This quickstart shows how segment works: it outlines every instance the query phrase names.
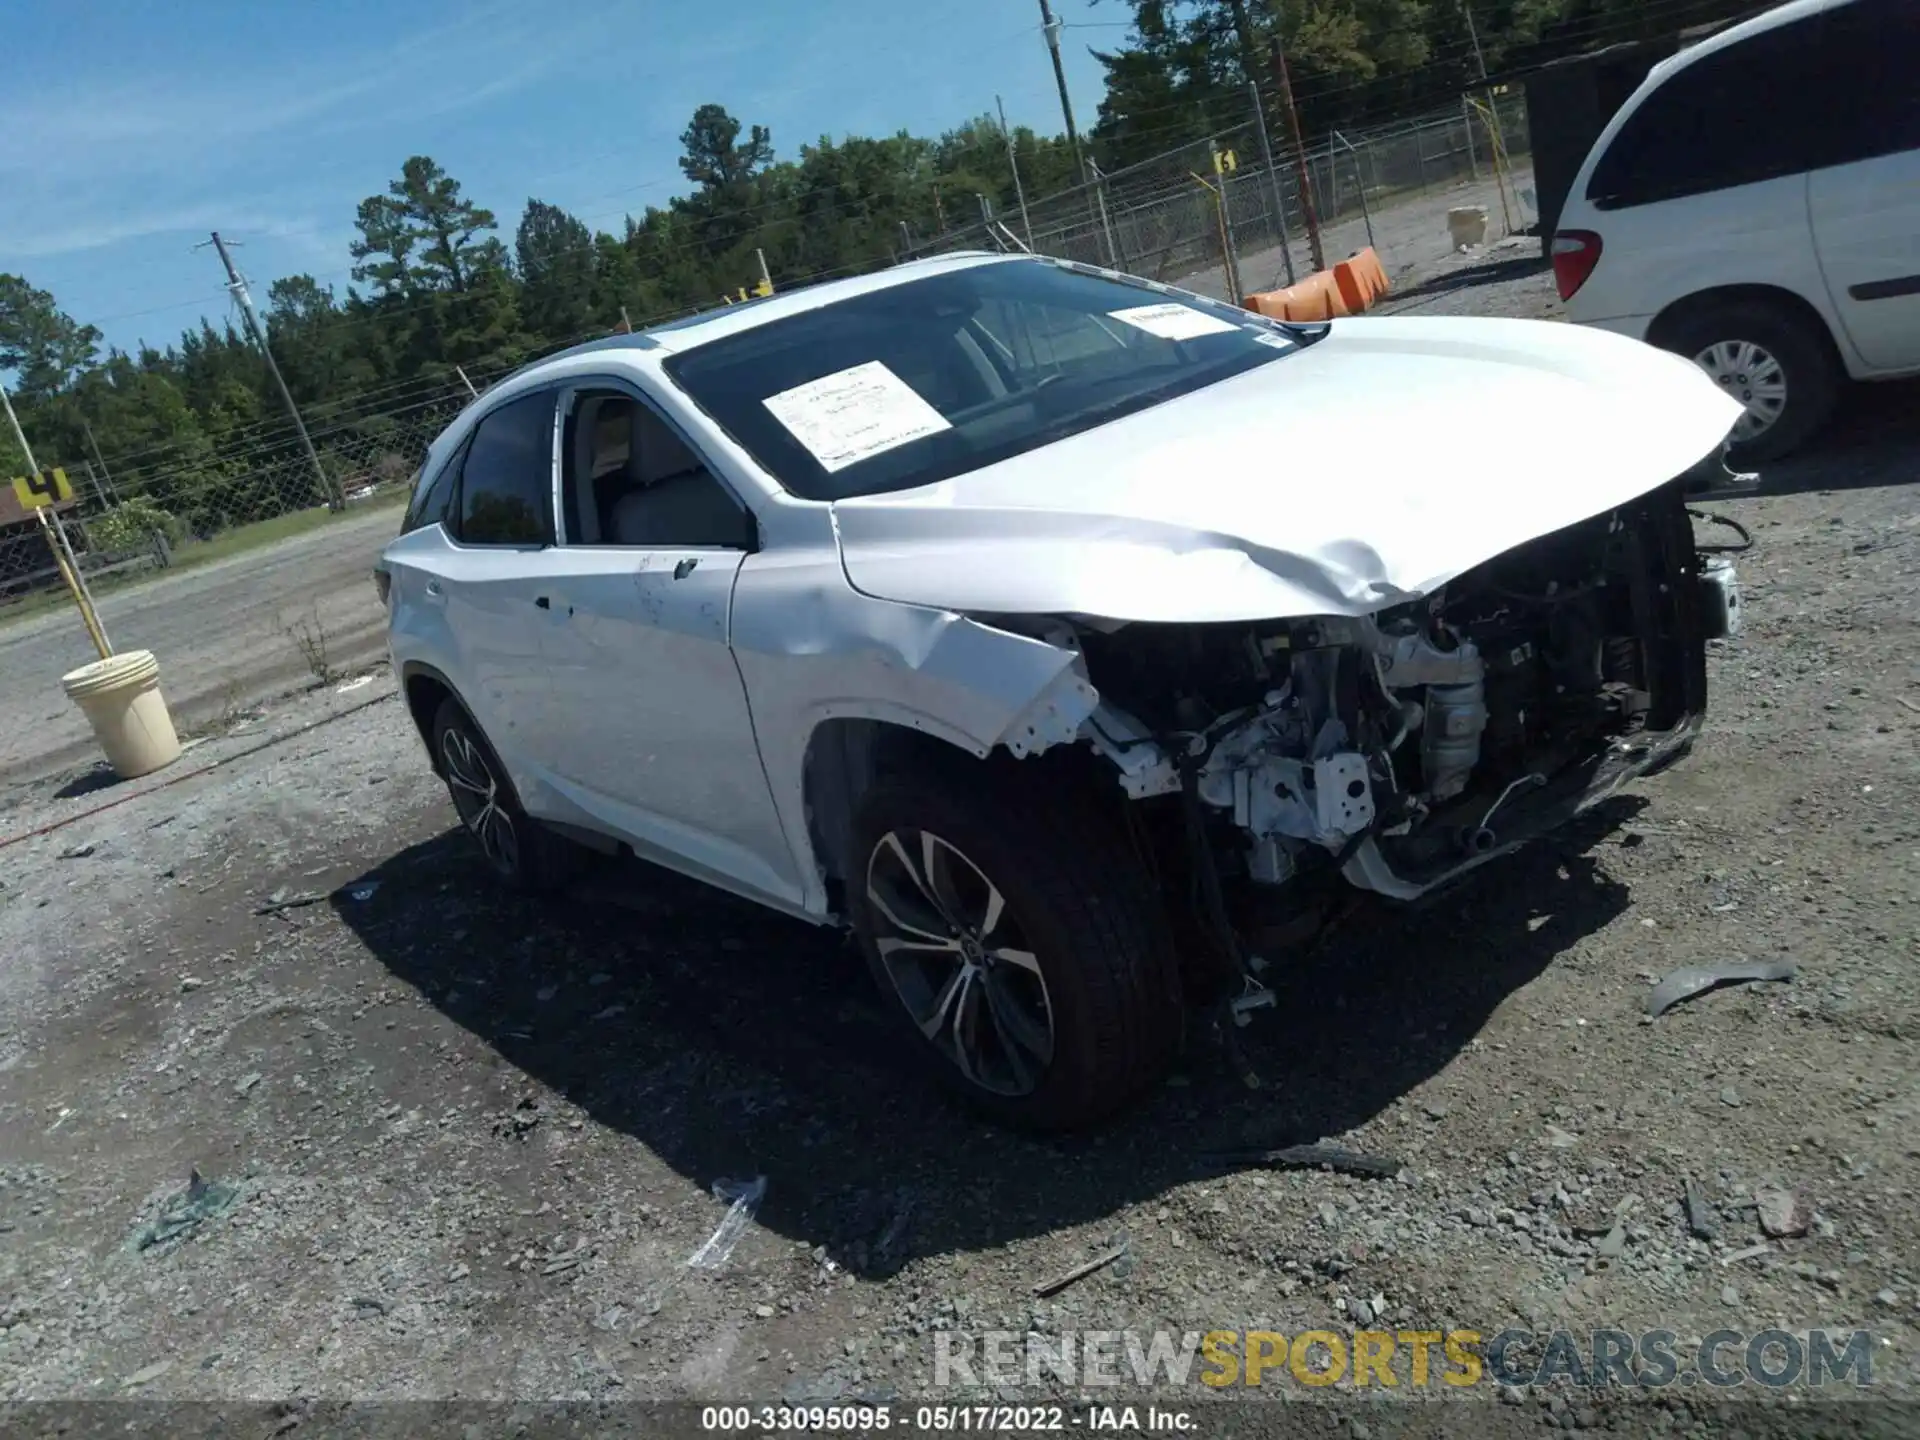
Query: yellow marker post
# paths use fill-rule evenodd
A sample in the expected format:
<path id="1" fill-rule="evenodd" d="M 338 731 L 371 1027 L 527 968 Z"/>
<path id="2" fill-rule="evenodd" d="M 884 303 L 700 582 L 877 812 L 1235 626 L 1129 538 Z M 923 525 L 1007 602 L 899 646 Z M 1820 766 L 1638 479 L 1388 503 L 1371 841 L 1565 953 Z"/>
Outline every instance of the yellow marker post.
<path id="1" fill-rule="evenodd" d="M 11 428 L 32 475 L 12 478 L 13 490 L 23 509 L 30 510 L 39 522 L 62 577 L 74 599 L 88 633 L 101 659 L 110 658 L 114 653 L 96 611 L 77 560 L 72 551 L 54 506 L 73 499 L 72 487 L 63 469 L 40 471 L 4 386 L 0 386 L 0 405 L 4 407 Z"/>

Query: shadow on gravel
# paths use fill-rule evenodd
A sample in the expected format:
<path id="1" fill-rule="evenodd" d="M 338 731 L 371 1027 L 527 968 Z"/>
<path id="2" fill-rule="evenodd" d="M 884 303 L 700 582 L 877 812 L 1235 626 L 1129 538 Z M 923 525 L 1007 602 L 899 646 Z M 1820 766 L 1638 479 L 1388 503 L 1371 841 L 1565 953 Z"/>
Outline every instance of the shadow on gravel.
<path id="1" fill-rule="evenodd" d="M 1910 483 L 1920 479 L 1920 379 L 1848 386 L 1832 422 L 1799 453 L 1761 469 L 1762 481 L 1758 493 L 1772 495 L 1869 488 Z"/>
<path id="2" fill-rule="evenodd" d="M 1536 248 L 1531 248 L 1515 256 L 1468 265 L 1443 274 L 1409 289 L 1391 292 L 1390 303 L 1396 306 L 1405 306 L 1452 292 L 1521 279 L 1551 269 L 1550 262 L 1540 256 Z"/>
<path id="3" fill-rule="evenodd" d="M 1567 947 L 1620 915 L 1628 893 L 1600 872 L 1589 850 L 1645 803 L 1624 797 L 1484 873 L 1484 880 L 1419 910 L 1365 909 L 1315 952 L 1281 968 L 1279 1003 L 1242 1032 L 1246 1055 L 1268 1084 L 1256 1093 L 1233 1082 L 1212 1046 L 1195 1051 L 1186 1075 L 1097 1133 L 1047 1144 L 985 1127 L 945 1103 L 898 1057 L 887 1015 L 852 946 L 835 933 L 803 925 L 635 862 L 609 862 L 586 887 L 619 898 L 533 902 L 494 889 L 458 830 L 412 847 L 341 888 L 334 909 L 396 977 L 495 1049 L 505 1061 L 636 1140 L 703 1189 L 718 1177 L 768 1177 L 759 1223 L 807 1245 L 823 1245 L 855 1273 L 886 1275 L 909 1256 L 974 1251 L 1076 1223 L 1096 1223 L 1198 1174 L 1198 1152 L 1331 1138 L 1376 1116 L 1445 1067 L 1508 996 L 1537 976 Z M 346 898 L 370 879 L 382 882 L 368 900 Z M 905 1236 L 889 1250 L 879 1243 L 889 1229 Z"/>

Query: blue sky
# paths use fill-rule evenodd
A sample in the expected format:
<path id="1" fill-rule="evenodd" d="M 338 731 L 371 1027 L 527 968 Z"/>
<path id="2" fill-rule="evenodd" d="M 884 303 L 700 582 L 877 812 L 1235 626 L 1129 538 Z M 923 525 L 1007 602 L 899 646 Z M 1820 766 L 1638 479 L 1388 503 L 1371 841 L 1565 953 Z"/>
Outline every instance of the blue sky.
<path id="1" fill-rule="evenodd" d="M 466 0 L 9 0 L 0 44 L 0 271 L 20 273 L 118 346 L 169 343 L 204 314 L 219 320 L 229 309 L 215 255 L 191 248 L 219 228 L 259 296 L 276 276 L 305 271 L 345 292 L 357 201 L 384 188 L 410 153 L 430 154 L 497 216 L 507 240 L 529 195 L 564 206 L 602 229 L 681 190 L 678 137 L 697 104 L 716 100 L 745 122 L 767 124 L 782 158 L 823 135 L 939 132 L 1004 100 L 1010 121 L 1057 134 L 1062 121 L 1035 0 L 593 0 Z M 1089 47 L 1116 48 L 1127 34 L 1125 0 L 1055 0 L 1077 122 L 1091 124 L 1102 88 Z"/>

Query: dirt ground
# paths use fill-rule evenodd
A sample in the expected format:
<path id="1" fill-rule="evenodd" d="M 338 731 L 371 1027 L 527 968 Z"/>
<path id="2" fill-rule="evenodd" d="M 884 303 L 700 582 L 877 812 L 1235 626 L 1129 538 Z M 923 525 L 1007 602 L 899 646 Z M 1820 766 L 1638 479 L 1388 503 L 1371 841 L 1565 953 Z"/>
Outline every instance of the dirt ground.
<path id="1" fill-rule="evenodd" d="M 1247 1092 L 1205 1050 L 1140 1110 L 1094 1136 L 1046 1145 L 980 1127 L 932 1096 L 890 1057 L 877 998 L 842 941 L 652 870 L 614 869 L 580 898 L 540 905 L 489 886 L 385 677 L 301 696 L 196 747 L 174 770 L 122 787 L 81 772 L 0 793 L 0 1398 L 814 1399 L 926 1395 L 940 1332 L 1365 1327 L 1673 1330 L 1871 1328 L 1875 1403 L 1853 1409 L 1855 1433 L 1892 1433 L 1913 1397 L 1920 1290 L 1920 988 L 1920 499 L 1915 394 L 1907 387 L 1856 395 L 1828 439 L 1723 511 L 1750 528 L 1744 634 L 1713 647 L 1711 725 L 1689 761 L 1427 910 L 1368 912 L 1278 979 L 1282 1003 L 1242 1033 L 1265 1089 Z M 1714 1432 L 1722 1396 L 1670 1389 L 1654 1399 L 1478 1387 L 1473 1433 L 1603 1428 Z M 1466 256 L 1401 289 L 1396 306 L 1546 314 L 1552 292 L 1526 253 Z M 1209 1148 L 1319 1140 L 1403 1162 L 1398 1179 L 1207 1166 Z M 1648 984 L 1674 967 L 1734 958 L 1792 961 L 1793 981 L 1720 990 L 1647 1021 Z M 711 1272 L 686 1264 L 726 1214 L 714 1183 L 763 1177 L 766 1197 L 729 1260 Z M 1771 1186 L 1803 1197 L 1805 1235 L 1767 1239 L 1752 1205 Z M 1304 1432 L 1372 1435 L 1399 1410 L 1357 1397 Z M 1129 1256 L 1042 1302 L 1031 1287 L 1105 1249 L 1124 1230 Z M 1681 1199 L 1690 1178 L 1718 1238 L 1692 1237 Z M 1504 455 L 1491 428 L 1488 462 L 1552 467 L 1552 457 Z"/>
<path id="2" fill-rule="evenodd" d="M 196 728 L 216 725 L 251 705 L 309 683 L 317 670 L 345 672 L 372 662 L 385 652 L 385 616 L 372 580 L 372 567 L 380 549 L 399 529 L 400 511 L 384 504 L 310 532 L 181 572 L 162 575 L 97 597 L 100 616 L 116 650 L 151 649 L 162 667 L 162 683 L 179 724 Z M 73 610 L 64 606 L 24 620 L 0 622 L 0 769 L 0 784 L 34 780 L 80 761 L 93 750 L 86 722 L 61 689 L 60 676 L 96 657 Z"/>

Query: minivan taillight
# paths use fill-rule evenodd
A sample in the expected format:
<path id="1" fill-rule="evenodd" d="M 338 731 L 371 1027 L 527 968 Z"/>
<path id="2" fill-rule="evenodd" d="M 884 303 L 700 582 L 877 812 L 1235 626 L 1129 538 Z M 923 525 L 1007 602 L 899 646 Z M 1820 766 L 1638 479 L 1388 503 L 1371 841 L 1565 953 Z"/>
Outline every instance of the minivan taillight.
<path id="1" fill-rule="evenodd" d="M 1592 273 L 1602 254 L 1602 239 L 1597 233 L 1583 230 L 1569 230 L 1555 233 L 1551 249 L 1551 258 L 1558 294 L 1562 301 L 1570 300 Z"/>

